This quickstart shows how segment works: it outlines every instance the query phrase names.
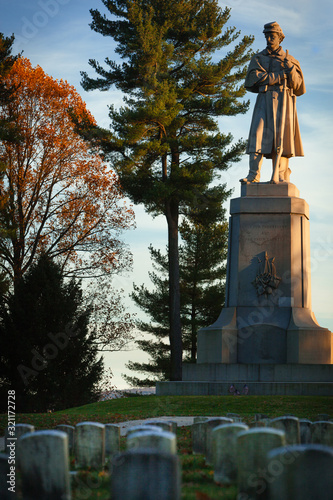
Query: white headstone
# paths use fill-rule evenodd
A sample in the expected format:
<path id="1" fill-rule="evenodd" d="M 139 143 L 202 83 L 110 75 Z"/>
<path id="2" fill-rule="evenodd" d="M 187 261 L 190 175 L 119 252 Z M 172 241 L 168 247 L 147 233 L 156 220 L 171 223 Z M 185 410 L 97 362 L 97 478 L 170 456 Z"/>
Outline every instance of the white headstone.
<path id="1" fill-rule="evenodd" d="M 281 430 L 285 432 L 286 438 L 286 443 L 291 445 L 296 444 L 300 444 L 300 428 L 299 421 L 297 417 L 289 416 L 285 416 L 272 419 L 269 423 L 269 427 Z"/>
<path id="2" fill-rule="evenodd" d="M 311 423 L 311 443 L 316 444 L 320 444 L 329 446 L 333 448 L 333 422 L 325 421 L 319 421 Z"/>
<path id="3" fill-rule="evenodd" d="M 75 427 L 70 425 L 60 424 L 56 426 L 56 429 L 66 433 L 68 436 L 69 449 L 69 453 L 70 455 L 74 454 L 75 444 Z"/>
<path id="4" fill-rule="evenodd" d="M 226 416 L 227 418 L 231 418 L 232 419 L 234 423 L 242 423 L 242 418 L 239 414 L 233 413 L 227 413 Z"/>
<path id="5" fill-rule="evenodd" d="M 8 454 L 9 454 L 10 450 L 9 445 L 10 447 L 13 442 L 13 438 L 15 441 L 15 447 L 17 452 L 18 446 L 18 442 L 21 437 L 25 434 L 27 433 L 31 433 L 35 431 L 35 427 L 29 424 L 25 424 L 21 423 L 23 424 L 16 424 L 15 427 L 14 434 L 7 427 L 5 431 L 5 436 L 4 443 L 5 447 L 4 452 Z"/>
<path id="6" fill-rule="evenodd" d="M 210 416 L 196 416 L 193 418 L 193 422 L 194 424 L 197 423 L 204 422 L 211 418 L 214 418 Z"/>
<path id="7" fill-rule="evenodd" d="M 204 424 L 206 428 L 206 446 L 205 451 L 206 463 L 211 464 L 213 459 L 212 454 L 212 432 L 214 428 L 221 425 L 225 425 L 233 423 L 233 420 L 228 418 L 222 417 L 217 417 L 208 420 Z"/>
<path id="8" fill-rule="evenodd" d="M 111 483 L 111 500 L 180 500 L 181 496 L 181 474 L 178 456 L 174 454 L 162 453 L 156 450 L 148 449 L 131 449 L 114 457 L 112 464 Z"/>
<path id="9" fill-rule="evenodd" d="M 95 422 L 82 422 L 76 425 L 76 468 L 91 468 L 98 469 L 104 467 L 105 457 L 105 427 L 103 424 Z"/>
<path id="10" fill-rule="evenodd" d="M 333 449 L 325 446 L 309 444 L 311 445 L 299 445 L 289 446 L 273 450 L 268 453 L 268 462 L 266 478 L 269 494 L 269 500 L 332 500 L 333 496 Z"/>
<path id="11" fill-rule="evenodd" d="M 215 427 L 212 431 L 212 463 L 214 470 L 214 481 L 218 483 L 228 484 L 237 483 L 237 437 L 240 432 L 248 430 L 248 426 L 240 423 L 232 423 L 234 424 L 223 425 Z"/>
<path id="12" fill-rule="evenodd" d="M 310 420 L 306 419 L 301 419 L 299 420 L 300 428 L 300 443 L 303 444 L 307 444 L 311 443 L 311 426 L 312 422 Z"/>
<path id="13" fill-rule="evenodd" d="M 171 423 L 171 422 L 166 421 L 152 420 L 154 421 L 149 421 L 143 424 L 146 426 L 155 426 L 159 427 L 163 430 L 169 432 L 173 432 L 173 427 Z"/>
<path id="14" fill-rule="evenodd" d="M 194 454 L 204 454 L 206 449 L 206 426 L 204 425 L 207 420 L 208 422 L 208 418 L 205 420 L 198 421 L 193 423 L 191 427 L 192 443 L 192 450 Z"/>
<path id="15" fill-rule="evenodd" d="M 71 496 L 70 490 L 68 444 L 68 435 L 60 431 L 49 430 L 25 434 L 20 440 L 19 457 L 21 475 L 22 495 L 23 500 L 70 500 Z"/>
<path id="16" fill-rule="evenodd" d="M 119 452 L 120 446 L 120 428 L 118 425 L 114 424 L 106 424 L 105 427 L 105 456 L 107 460 L 111 460 L 112 456 Z"/>
<path id="17" fill-rule="evenodd" d="M 161 427 L 157 426 L 150 425 L 146 424 L 147 425 L 137 425 L 132 427 L 128 427 L 126 432 L 126 436 L 129 436 L 130 434 L 142 431 L 145 432 L 148 430 L 154 431 L 157 432 L 162 432 L 163 430 Z"/>
<path id="18" fill-rule="evenodd" d="M 238 472 L 237 476 L 238 494 L 239 499 L 255 500 L 263 498 L 262 494 L 265 492 L 266 488 L 265 480 L 263 474 L 267 467 L 267 453 L 273 449 L 278 447 L 285 446 L 286 442 L 284 432 L 280 430 L 268 428 L 255 428 L 239 433 L 237 437 L 237 466 Z"/>
<path id="19" fill-rule="evenodd" d="M 126 443 L 127 449 L 140 448 L 153 449 L 157 450 L 161 452 L 175 454 L 177 453 L 177 440 L 175 434 L 165 431 L 157 432 L 148 430 L 145 432 L 141 431 L 128 435 Z"/>

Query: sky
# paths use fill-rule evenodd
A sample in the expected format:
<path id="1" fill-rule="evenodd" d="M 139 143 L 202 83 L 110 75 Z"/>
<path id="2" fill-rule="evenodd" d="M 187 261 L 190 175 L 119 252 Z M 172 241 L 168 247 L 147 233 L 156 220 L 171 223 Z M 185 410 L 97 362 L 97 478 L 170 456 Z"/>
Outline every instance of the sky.
<path id="1" fill-rule="evenodd" d="M 219 1 L 221 8 L 227 6 L 231 8 L 231 16 L 227 26 L 236 26 L 242 35 L 255 35 L 253 50 L 261 50 L 266 46 L 262 27 L 268 22 L 277 21 L 284 31 L 285 39 L 282 44 L 300 63 L 303 71 L 307 92 L 296 100 L 303 145 L 305 152 L 304 158 L 290 159 L 291 181 L 300 190 L 300 197 L 306 200 L 310 207 L 312 308 L 320 326 L 333 330 L 333 205 L 332 201 L 333 97 L 333 39 L 332 35 L 333 3 L 329 0 L 302 0 L 270 2 L 266 0 L 228 0 L 227 4 Z M 57 79 L 67 80 L 80 94 L 101 127 L 109 128 L 108 104 L 121 105 L 122 97 L 116 90 L 85 92 L 80 85 L 80 71 L 87 71 L 90 76 L 95 76 L 87 61 L 91 58 L 102 63 L 105 58 L 116 59 L 115 45 L 112 39 L 93 32 L 90 28 L 91 17 L 89 11 L 91 7 L 105 13 L 105 8 L 100 0 L 1 0 L 0 31 L 7 36 L 14 33 L 16 39 L 13 54 L 20 52 L 30 60 L 33 66 L 40 65 L 47 74 Z M 125 290 L 126 296 L 131 292 L 133 283 L 150 285 L 148 273 L 151 267 L 148 249 L 150 243 L 156 248 L 165 249 L 167 241 L 167 227 L 163 216 L 153 219 L 147 215 L 142 206 L 135 206 L 137 229 L 124 234 L 124 239 L 131 249 L 134 259 L 133 271 L 124 276 L 115 277 L 114 285 Z M 133 350 L 127 352 L 108 354 L 105 359 L 106 365 L 111 367 L 114 375 L 113 383 L 118 389 L 125 388 L 127 384 L 121 377 L 122 373 L 132 374 L 124 365 L 129 360 L 137 361 L 148 359 L 141 351 Z M 233 133 L 234 139 L 247 138 L 256 95 L 247 94 L 252 104 L 246 115 L 219 119 L 221 131 Z M 243 160 L 231 167 L 221 178 L 233 192 L 232 198 L 240 196 L 240 179 L 248 173 L 248 158 L 245 154 Z M 262 169 L 262 181 L 268 181 L 271 174 L 271 163 L 266 159 Z M 134 311 L 134 305 L 127 299 L 128 306 Z M 229 210 L 229 200 L 225 206 Z"/>

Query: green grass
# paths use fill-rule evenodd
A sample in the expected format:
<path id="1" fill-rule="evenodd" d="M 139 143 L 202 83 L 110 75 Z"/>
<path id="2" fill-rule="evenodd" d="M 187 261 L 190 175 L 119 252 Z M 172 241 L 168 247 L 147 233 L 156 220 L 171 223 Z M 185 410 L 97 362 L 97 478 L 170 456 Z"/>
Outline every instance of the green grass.
<path id="1" fill-rule="evenodd" d="M 132 420 L 163 416 L 183 416 L 202 415 L 223 416 L 229 412 L 237 413 L 244 417 L 246 421 L 250 421 L 256 413 L 266 414 L 270 417 L 275 417 L 285 414 L 292 414 L 298 417 L 314 419 L 317 414 L 322 413 L 333 414 L 333 397 L 311 396 L 160 396 L 141 396 L 117 399 L 96 403 L 53 413 L 41 414 L 16 414 L 16 423 L 29 423 L 40 429 L 52 428 L 58 424 L 67 424 L 74 425 L 83 420 L 98 421 L 105 423 L 115 423 L 128 420 Z M 7 422 L 7 414 L 0 414 L 0 435 L 3 435 Z"/>
<path id="2" fill-rule="evenodd" d="M 34 425 L 36 429 L 51 429 L 60 424 L 67 424 L 74 425 L 79 422 L 87 420 L 105 423 L 115 423 L 130 420 L 142 419 L 163 416 L 189 416 L 200 415 L 223 416 L 230 412 L 240 414 L 247 423 L 253 422 L 255 413 L 262 413 L 274 418 L 286 414 L 292 414 L 298 417 L 313 419 L 320 413 L 325 413 L 333 415 L 333 397 L 253 396 L 162 396 L 138 396 L 101 402 L 53 413 L 41 414 L 17 414 L 15 423 L 28 423 Z M 211 500 L 216 499 L 235 500 L 237 495 L 236 486 L 226 486 L 215 484 L 213 480 L 213 470 L 206 464 L 203 455 L 192 455 L 192 447 L 190 427 L 180 427 L 177 432 L 178 449 L 182 468 L 182 500 Z M 72 500 L 86 499 L 97 500 L 109 500 L 110 482 L 110 477 L 108 469 L 101 471 L 79 471 L 72 483 Z M 7 422 L 7 415 L 0 414 L 0 435 L 3 435 Z M 121 438 L 121 449 L 125 449 L 125 438 Z M 71 469 L 75 467 L 74 457 L 71 457 Z"/>

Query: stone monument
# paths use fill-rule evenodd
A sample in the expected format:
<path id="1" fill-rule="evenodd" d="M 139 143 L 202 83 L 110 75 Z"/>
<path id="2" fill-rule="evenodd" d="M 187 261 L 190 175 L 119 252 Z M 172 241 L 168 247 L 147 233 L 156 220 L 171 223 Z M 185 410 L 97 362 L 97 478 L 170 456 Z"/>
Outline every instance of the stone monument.
<path id="1" fill-rule="evenodd" d="M 333 351 L 332 332 L 318 325 L 311 307 L 309 206 L 299 195 L 299 190 L 290 181 L 289 157 L 304 156 L 296 111 L 296 96 L 301 96 L 305 91 L 303 75 L 298 61 L 284 51 L 280 45 L 285 36 L 277 22 L 272 22 L 263 26 L 268 48 L 254 55 L 250 63 L 245 83 L 247 89 L 258 94 L 253 114 L 247 149 L 250 167 L 247 177 L 241 179 L 241 196 L 231 200 L 225 306 L 215 324 L 199 330 L 197 364 L 183 364 L 183 382 L 157 382 L 157 394 L 226 394 L 231 382 L 240 392 L 246 384 L 249 394 L 274 394 L 333 395 Z M 264 157 L 272 159 L 273 174 L 270 182 L 260 182 L 260 171 Z"/>

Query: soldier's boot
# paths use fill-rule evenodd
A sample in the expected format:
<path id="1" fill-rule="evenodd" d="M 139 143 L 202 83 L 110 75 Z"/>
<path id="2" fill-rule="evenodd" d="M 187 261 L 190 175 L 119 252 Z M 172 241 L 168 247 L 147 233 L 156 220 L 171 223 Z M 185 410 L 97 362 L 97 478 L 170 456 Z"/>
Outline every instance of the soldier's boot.
<path id="1" fill-rule="evenodd" d="M 252 183 L 258 183 L 260 180 L 260 172 L 262 164 L 263 159 L 263 155 L 260 153 L 250 153 L 249 166 L 249 172 L 247 176 L 247 177 L 240 179 L 240 182 L 245 183 L 251 182 Z"/>
<path id="2" fill-rule="evenodd" d="M 289 182 L 291 170 L 289 168 L 289 159 L 285 157 L 281 157 L 280 161 L 279 170 L 279 182 Z"/>

